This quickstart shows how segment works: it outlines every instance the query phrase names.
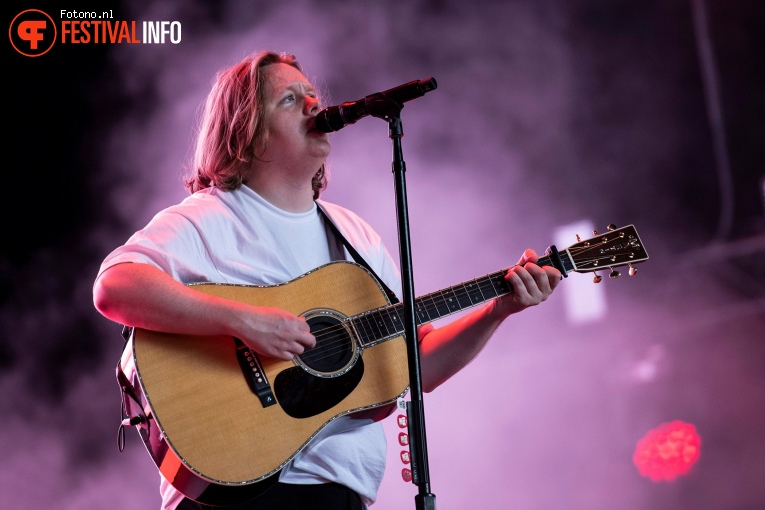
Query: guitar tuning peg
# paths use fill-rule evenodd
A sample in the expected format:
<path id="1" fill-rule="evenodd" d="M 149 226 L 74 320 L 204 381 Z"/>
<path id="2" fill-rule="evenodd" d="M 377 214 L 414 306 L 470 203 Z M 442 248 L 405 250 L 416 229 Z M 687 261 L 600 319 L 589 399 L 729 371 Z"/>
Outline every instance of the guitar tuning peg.
<path id="1" fill-rule="evenodd" d="M 579 235 L 577 233 L 576 236 L 576 241 L 579 242 L 581 241 L 581 239 Z"/>
<path id="2" fill-rule="evenodd" d="M 616 230 L 617 228 L 615 224 L 610 224 L 607 226 L 607 230 L 612 231 Z"/>
<path id="3" fill-rule="evenodd" d="M 594 230 L 593 228 L 593 235 L 595 236 L 599 235 L 597 231 L 598 230 Z"/>
<path id="4" fill-rule="evenodd" d="M 614 269 L 612 269 L 609 275 L 609 276 L 611 279 L 615 279 L 619 277 L 621 274 L 620 272 Z"/>
<path id="5" fill-rule="evenodd" d="M 629 276 L 633 276 L 637 273 L 637 269 L 632 266 L 633 265 L 629 264 L 629 273 L 628 271 Z"/>
<path id="6" fill-rule="evenodd" d="M 600 283 L 602 281 L 602 277 L 595 272 L 595 276 L 593 278 L 593 283 L 598 284 L 596 283 Z"/>

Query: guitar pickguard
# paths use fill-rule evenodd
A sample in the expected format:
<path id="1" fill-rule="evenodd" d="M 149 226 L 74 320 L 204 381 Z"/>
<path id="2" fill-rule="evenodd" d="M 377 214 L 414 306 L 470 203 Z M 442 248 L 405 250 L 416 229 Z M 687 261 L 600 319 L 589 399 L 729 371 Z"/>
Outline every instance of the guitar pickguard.
<path id="1" fill-rule="evenodd" d="M 341 376 L 330 378 L 324 378 L 315 376 L 298 367 L 287 369 L 278 374 L 274 382 L 274 389 L 277 400 L 285 413 L 294 418 L 308 418 L 319 414 L 335 406 L 352 393 L 362 379 L 364 372 L 363 359 L 359 357 L 353 367 Z"/>

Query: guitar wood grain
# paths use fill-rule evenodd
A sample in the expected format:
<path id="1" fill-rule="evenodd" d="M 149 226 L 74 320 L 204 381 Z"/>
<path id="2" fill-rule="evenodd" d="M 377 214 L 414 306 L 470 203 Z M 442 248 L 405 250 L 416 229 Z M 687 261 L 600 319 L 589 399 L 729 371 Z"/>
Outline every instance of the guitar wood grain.
<path id="1" fill-rule="evenodd" d="M 248 387 L 237 361 L 233 338 L 222 336 L 197 336 L 170 334 L 136 329 L 133 340 L 134 357 L 142 388 L 154 417 L 176 455 L 192 470 L 211 482 L 233 484 L 257 482 L 276 473 L 304 447 L 317 432 L 336 417 L 391 403 L 406 392 L 409 380 L 406 344 L 402 336 L 365 349 L 361 354 L 365 366 L 364 375 L 355 390 L 338 404 L 315 416 L 298 419 L 288 416 L 279 405 L 264 407 Z M 361 267 L 349 262 L 337 262 L 323 266 L 292 281 L 277 286 L 259 286 L 212 284 L 193 284 L 194 290 L 253 305 L 279 307 L 300 316 L 313 309 L 331 309 L 347 317 L 388 304 L 385 294 L 373 277 Z M 272 386 L 279 372 L 297 366 L 294 362 L 260 357 L 264 372 Z"/>

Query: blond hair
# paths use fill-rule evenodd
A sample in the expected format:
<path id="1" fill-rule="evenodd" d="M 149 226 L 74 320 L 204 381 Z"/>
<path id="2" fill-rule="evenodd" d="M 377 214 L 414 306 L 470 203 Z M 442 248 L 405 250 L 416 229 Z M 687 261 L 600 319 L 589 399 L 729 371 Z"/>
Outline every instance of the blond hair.
<path id="1" fill-rule="evenodd" d="M 256 156 L 255 152 L 264 146 L 268 133 L 263 119 L 264 105 L 264 67 L 278 63 L 287 64 L 303 72 L 294 55 L 265 51 L 248 56 L 238 63 L 217 74 L 210 92 L 207 97 L 199 126 L 191 173 L 184 181 L 185 187 L 192 193 L 210 187 L 230 191 L 239 188 L 244 181 L 244 174 Z M 312 179 L 314 198 L 318 198 L 320 191 L 326 187 L 325 165 L 323 163 Z"/>

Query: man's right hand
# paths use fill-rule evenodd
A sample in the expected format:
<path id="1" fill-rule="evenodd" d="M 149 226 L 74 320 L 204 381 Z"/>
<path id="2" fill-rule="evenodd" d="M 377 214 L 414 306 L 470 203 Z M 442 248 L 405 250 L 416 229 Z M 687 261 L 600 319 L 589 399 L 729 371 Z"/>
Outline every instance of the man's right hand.
<path id="1" fill-rule="evenodd" d="M 242 318 L 243 322 L 238 328 L 240 332 L 237 337 L 252 349 L 261 354 L 283 360 L 290 360 L 294 357 L 315 346 L 316 340 L 305 320 L 279 308 L 263 307 L 257 307 L 255 312 L 246 313 Z"/>

